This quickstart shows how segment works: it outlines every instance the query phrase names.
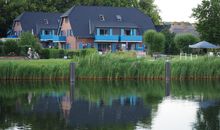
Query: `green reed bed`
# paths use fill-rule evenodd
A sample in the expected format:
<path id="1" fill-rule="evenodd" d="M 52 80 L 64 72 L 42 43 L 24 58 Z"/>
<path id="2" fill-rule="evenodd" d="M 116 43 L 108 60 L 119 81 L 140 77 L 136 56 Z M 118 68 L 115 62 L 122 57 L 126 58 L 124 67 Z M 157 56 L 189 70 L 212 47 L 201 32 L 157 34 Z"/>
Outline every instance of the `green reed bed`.
<path id="1" fill-rule="evenodd" d="M 69 74 L 69 65 L 70 61 L 68 60 L 18 60 L 10 61 L 2 60 L 4 61 L 0 61 L 0 79 L 7 80 L 40 80 L 45 79 L 49 80 L 62 79 L 67 79 Z"/>
<path id="2" fill-rule="evenodd" d="M 175 60 L 171 62 L 172 66 L 172 78 L 175 79 L 181 79 L 179 80 L 186 79 L 220 79 L 220 58 L 218 57 L 201 57 L 201 58 L 193 60 Z"/>
<path id="3" fill-rule="evenodd" d="M 164 61 L 156 61 L 156 62 L 141 58 L 142 59 L 139 59 L 132 57 L 115 56 L 111 54 L 105 56 L 101 56 L 94 54 L 81 59 L 80 59 L 78 64 L 77 67 L 76 75 L 80 78 L 102 79 L 106 79 L 110 80 L 115 79 L 136 79 L 140 80 L 143 79 L 162 79 L 164 74 Z"/>
<path id="4" fill-rule="evenodd" d="M 13 80 L 54 80 L 61 79 L 59 80 L 69 79 L 69 62 L 76 62 L 76 78 L 84 80 L 86 79 L 95 80 L 128 80 L 132 79 L 139 80 L 160 80 L 164 79 L 165 71 L 165 59 L 154 60 L 147 58 L 138 58 L 132 53 L 115 53 L 113 54 L 101 55 L 95 54 L 91 54 L 87 56 L 81 57 L 74 57 L 70 60 L 55 59 L 43 60 L 16 60 L 12 61 L 6 60 L 0 60 L 0 79 Z M 183 60 L 175 59 L 171 60 L 171 73 L 172 79 L 180 80 L 191 79 L 195 80 L 202 79 L 220 79 L 220 57 L 199 57 L 201 58 L 190 60 Z"/>

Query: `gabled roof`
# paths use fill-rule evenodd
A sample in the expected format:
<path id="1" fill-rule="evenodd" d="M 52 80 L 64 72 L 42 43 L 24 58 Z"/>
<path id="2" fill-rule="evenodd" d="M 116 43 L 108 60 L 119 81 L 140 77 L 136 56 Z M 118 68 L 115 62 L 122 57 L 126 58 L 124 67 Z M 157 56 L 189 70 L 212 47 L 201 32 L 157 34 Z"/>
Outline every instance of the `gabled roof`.
<path id="1" fill-rule="evenodd" d="M 61 13 L 52 13 L 36 12 L 25 12 L 23 13 L 17 17 L 14 21 L 19 21 L 21 22 L 22 30 L 24 31 L 28 31 L 32 32 L 33 29 L 34 33 L 35 34 L 39 34 L 41 28 L 53 29 L 57 29 L 59 25 L 59 21 L 60 19 Z"/>
<path id="2" fill-rule="evenodd" d="M 60 17 L 69 17 L 70 22 L 73 32 L 74 36 L 85 37 L 92 37 L 91 30 L 90 31 L 89 23 L 93 25 L 90 25 L 90 26 L 101 27 L 116 27 L 120 28 L 121 27 L 125 27 L 138 28 L 140 33 L 143 34 L 143 32 L 149 29 L 155 29 L 154 25 L 150 17 L 146 15 L 139 10 L 135 8 L 117 7 L 96 6 L 75 6 L 70 9 Z M 121 21 L 117 21 L 116 15 L 120 15 L 122 19 Z M 99 15 L 103 15 L 105 20 L 104 21 L 100 21 L 99 17 L 101 16 Z"/>

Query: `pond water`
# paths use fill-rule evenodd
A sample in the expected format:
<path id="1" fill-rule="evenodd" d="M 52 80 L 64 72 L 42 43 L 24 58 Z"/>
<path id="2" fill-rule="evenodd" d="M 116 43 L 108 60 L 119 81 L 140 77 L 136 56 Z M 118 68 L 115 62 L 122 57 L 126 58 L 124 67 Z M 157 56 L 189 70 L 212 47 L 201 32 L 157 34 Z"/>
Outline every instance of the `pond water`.
<path id="1" fill-rule="evenodd" d="M 98 129 L 107 130 L 193 130 L 220 130 L 220 82 L 216 81 L 202 81 L 172 82 L 171 86 L 165 86 L 164 81 L 125 81 L 115 82 L 100 81 L 96 82 L 92 81 L 76 81 L 75 85 L 71 86 L 67 83 L 63 82 L 6 82 L 0 82 L 0 130 L 18 130 L 22 129 L 45 130 L 66 130 L 70 129 L 85 130 L 94 130 Z"/>

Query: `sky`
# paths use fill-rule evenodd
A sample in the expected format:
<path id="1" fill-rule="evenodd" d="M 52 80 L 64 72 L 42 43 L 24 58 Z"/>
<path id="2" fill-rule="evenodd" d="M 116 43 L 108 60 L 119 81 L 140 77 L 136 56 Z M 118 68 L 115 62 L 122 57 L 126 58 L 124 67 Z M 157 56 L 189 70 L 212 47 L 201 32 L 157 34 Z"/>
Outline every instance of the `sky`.
<path id="1" fill-rule="evenodd" d="M 175 22 L 173 21 L 179 22 L 183 22 L 181 21 L 188 22 L 195 22 L 195 19 L 190 17 L 192 13 L 192 9 L 196 7 L 197 7 L 197 5 L 201 3 L 202 0 L 155 0 L 155 5 L 157 5 L 160 11 L 160 16 L 161 16 L 163 21 L 166 22 Z"/>

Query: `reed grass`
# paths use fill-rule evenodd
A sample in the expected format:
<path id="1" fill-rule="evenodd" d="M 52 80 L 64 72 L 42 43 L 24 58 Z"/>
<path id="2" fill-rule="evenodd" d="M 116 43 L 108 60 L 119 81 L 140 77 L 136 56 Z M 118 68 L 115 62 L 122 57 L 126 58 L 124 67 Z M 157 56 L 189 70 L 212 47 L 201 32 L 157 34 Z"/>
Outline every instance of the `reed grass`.
<path id="1" fill-rule="evenodd" d="M 41 80 L 45 79 L 49 80 L 66 79 L 69 77 L 69 65 L 70 61 L 68 60 L 19 60 L 9 61 L 4 60 L 0 61 L 0 79 L 5 80 Z"/>
<path id="2" fill-rule="evenodd" d="M 6 60 L 0 60 L 0 79 L 7 80 L 59 80 L 69 79 L 69 62 L 76 62 L 76 78 L 79 79 L 104 80 L 128 80 L 132 79 L 139 80 L 160 80 L 164 79 L 165 71 L 165 60 L 149 60 L 149 58 L 136 58 L 136 56 L 131 53 L 127 54 L 110 54 L 104 55 L 92 54 L 88 56 L 82 57 L 75 57 L 71 60 L 54 59 L 44 60 L 16 60 L 12 61 Z M 172 79 L 181 80 L 191 79 L 195 80 L 202 79 L 220 79 L 220 57 L 202 57 L 192 60 L 176 60 L 178 59 L 171 60 L 171 73 Z"/>

